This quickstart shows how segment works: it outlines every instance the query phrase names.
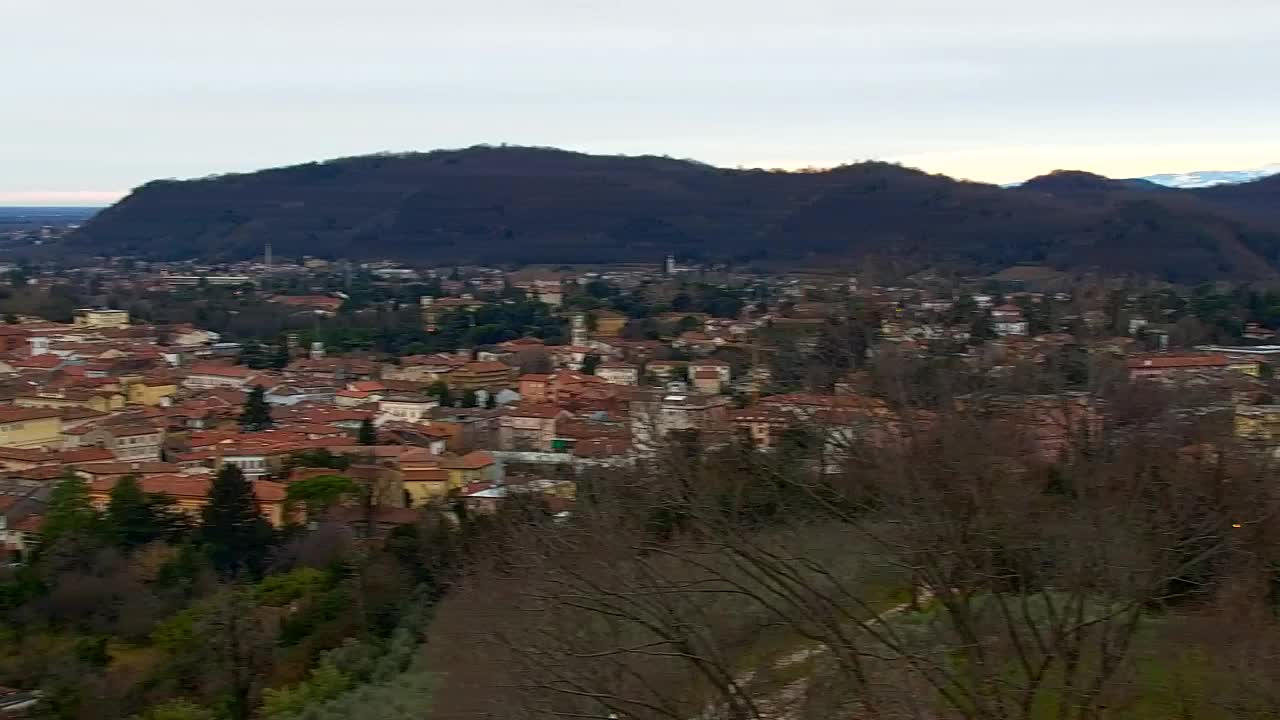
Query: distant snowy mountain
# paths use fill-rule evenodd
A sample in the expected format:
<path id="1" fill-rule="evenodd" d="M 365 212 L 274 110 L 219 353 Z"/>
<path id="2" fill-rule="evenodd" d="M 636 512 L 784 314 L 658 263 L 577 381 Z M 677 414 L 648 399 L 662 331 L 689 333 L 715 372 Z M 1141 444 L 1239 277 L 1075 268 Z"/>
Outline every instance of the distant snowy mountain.
<path id="1" fill-rule="evenodd" d="M 1226 184 L 1240 183 L 1255 180 L 1272 175 L 1280 174 L 1280 164 L 1271 164 L 1260 168 L 1250 170 L 1228 171 L 1201 171 L 1177 174 L 1160 174 L 1148 176 L 1140 179 L 1171 187 L 1180 188 L 1198 188 Z"/>

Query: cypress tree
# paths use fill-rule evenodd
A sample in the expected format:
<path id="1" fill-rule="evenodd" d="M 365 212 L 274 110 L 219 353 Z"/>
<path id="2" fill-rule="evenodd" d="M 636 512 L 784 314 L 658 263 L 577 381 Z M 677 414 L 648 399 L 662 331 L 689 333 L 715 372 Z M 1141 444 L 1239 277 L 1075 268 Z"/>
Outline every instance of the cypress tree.
<path id="1" fill-rule="evenodd" d="M 255 386 L 250 392 L 244 405 L 239 421 L 242 430 L 249 432 L 258 432 L 268 429 L 273 426 L 274 422 L 271 416 L 270 406 L 265 399 L 265 389 L 261 386 Z"/>
<path id="2" fill-rule="evenodd" d="M 281 337 L 274 348 L 270 359 L 269 366 L 275 369 L 282 369 L 288 366 L 291 360 L 288 342 L 287 338 Z"/>
<path id="3" fill-rule="evenodd" d="M 211 484 L 207 505 L 202 509 L 200 535 L 215 568 L 223 577 L 232 577 L 244 571 L 255 578 L 262 572 L 272 534 L 271 528 L 259 513 L 251 482 L 246 479 L 238 467 L 232 464 L 225 464 Z"/>
<path id="4" fill-rule="evenodd" d="M 133 475 L 127 475 L 118 479 L 110 494 L 106 514 L 106 519 L 109 531 L 118 545 L 127 548 L 143 545 L 154 539 L 158 534 L 150 506 L 137 477 Z"/>
<path id="5" fill-rule="evenodd" d="M 371 419 L 365 418 L 361 423 L 358 433 L 358 444 L 368 446 L 377 444 L 377 436 L 376 429 Z"/>

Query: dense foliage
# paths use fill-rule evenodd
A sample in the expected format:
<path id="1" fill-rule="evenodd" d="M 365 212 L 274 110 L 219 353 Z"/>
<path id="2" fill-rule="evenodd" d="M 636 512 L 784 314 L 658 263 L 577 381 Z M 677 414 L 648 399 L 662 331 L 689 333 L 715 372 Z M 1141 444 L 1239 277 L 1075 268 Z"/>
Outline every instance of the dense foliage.
<path id="1" fill-rule="evenodd" d="M 291 498 L 317 512 L 310 530 L 292 525 L 274 531 L 257 514 L 248 483 L 235 470 L 224 470 L 215 482 L 208 505 L 196 519 L 179 512 L 168 497 L 143 493 L 136 478 L 119 479 L 102 509 L 95 508 L 86 482 L 70 473 L 54 486 L 37 550 L 26 565 L 5 569 L 0 585 L 0 684 L 42 692 L 35 716 L 60 720 L 243 720 L 250 718 L 289 720 L 363 717 L 386 720 L 421 718 L 429 705 L 434 678 L 422 665 L 420 646 L 434 607 L 455 580 L 468 544 L 482 541 L 493 524 L 476 519 L 429 514 L 374 541 L 358 541 L 351 527 L 324 519 L 323 509 L 361 493 L 352 480 L 334 474 L 298 484 Z"/>

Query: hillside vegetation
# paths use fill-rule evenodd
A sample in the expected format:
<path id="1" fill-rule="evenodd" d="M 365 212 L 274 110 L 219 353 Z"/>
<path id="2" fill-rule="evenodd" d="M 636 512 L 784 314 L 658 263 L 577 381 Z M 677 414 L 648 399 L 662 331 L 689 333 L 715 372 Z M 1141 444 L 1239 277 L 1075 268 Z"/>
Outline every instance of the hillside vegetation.
<path id="1" fill-rule="evenodd" d="M 1280 267 L 1280 183 L 1274 180 L 1200 190 L 1165 189 L 1140 181 L 1117 181 L 1081 173 L 1056 173 L 1012 189 L 961 181 L 885 163 L 862 163 L 820 172 L 793 173 L 724 169 L 670 158 L 595 156 L 550 149 L 482 146 L 463 150 L 359 157 L 198 180 L 150 182 L 96 217 L 70 240 L 70 250 L 161 259 L 231 260 L 255 257 L 269 241 L 279 255 L 373 257 L 432 262 L 545 263 L 656 262 L 669 251 L 687 259 L 737 262 L 852 262 L 870 255 L 891 257 L 914 268 L 943 264 L 966 270 L 995 270 L 1019 263 L 1049 264 L 1061 269 L 1146 274 L 1184 282 L 1221 278 L 1271 279 Z"/>

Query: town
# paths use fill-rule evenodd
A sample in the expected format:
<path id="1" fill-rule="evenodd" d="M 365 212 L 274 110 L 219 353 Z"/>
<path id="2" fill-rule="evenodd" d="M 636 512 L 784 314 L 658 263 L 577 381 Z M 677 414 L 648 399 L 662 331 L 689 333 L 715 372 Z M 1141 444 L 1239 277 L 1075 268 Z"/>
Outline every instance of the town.
<path id="1" fill-rule="evenodd" d="M 854 442 L 891 445 L 935 418 L 939 403 L 980 403 L 1010 423 L 1030 457 L 1053 461 L 1069 450 L 1076 433 L 1100 427 L 1115 388 L 1152 383 L 1180 388 L 1182 412 L 1229 428 L 1233 436 L 1264 454 L 1280 450 L 1280 410 L 1271 376 L 1280 296 L 1206 286 L 1190 289 L 1083 278 L 948 278 L 921 273 L 895 285 L 877 284 L 871 273 L 777 271 L 682 263 L 673 255 L 654 265 L 540 268 L 436 267 L 273 258 L 269 245 L 256 261 L 227 264 L 143 263 L 120 257 L 81 268 L 11 266 L 0 294 L 0 534 L 9 562 L 21 563 L 38 547 L 51 491 L 69 473 L 83 480 L 100 509 L 126 476 L 195 519 L 207 504 L 213 477 L 233 465 L 251 482 L 259 513 L 275 528 L 339 519 L 361 537 L 380 537 L 431 512 L 493 513 L 513 497 L 536 498 L 557 515 L 571 515 L 581 478 L 644 465 L 676 441 L 693 439 L 703 451 L 743 444 L 768 453 L 794 442 L 817 443 L 816 473 L 839 472 Z M 920 393 L 942 368 L 971 385 L 948 399 L 908 397 L 883 382 L 896 371 L 912 377 L 907 393 Z M 324 507 L 301 500 L 308 479 L 336 474 L 352 479 L 361 491 Z"/>

